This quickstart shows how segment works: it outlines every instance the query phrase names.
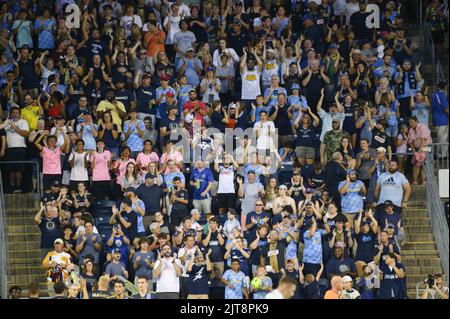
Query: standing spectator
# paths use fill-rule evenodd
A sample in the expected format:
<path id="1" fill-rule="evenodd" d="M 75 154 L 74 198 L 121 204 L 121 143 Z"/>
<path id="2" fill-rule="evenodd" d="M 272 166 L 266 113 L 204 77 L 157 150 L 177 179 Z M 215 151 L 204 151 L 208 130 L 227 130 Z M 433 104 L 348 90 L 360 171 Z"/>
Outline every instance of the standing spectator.
<path id="1" fill-rule="evenodd" d="M 431 105 L 433 124 L 436 128 L 437 132 L 437 143 L 448 143 L 449 106 L 448 102 L 448 98 L 445 90 L 448 86 L 447 82 L 443 82 L 441 81 L 438 85 L 438 90 L 432 95 Z M 448 147 L 443 145 L 441 154 L 438 156 L 445 158 L 448 156 Z"/>
<path id="2" fill-rule="evenodd" d="M 228 269 L 224 274 L 221 280 L 226 286 L 225 289 L 225 299 L 248 299 L 249 297 L 247 280 L 245 275 L 240 269 L 240 264 L 239 259 L 233 259 L 231 263 L 231 269 Z"/>
<path id="3" fill-rule="evenodd" d="M 166 244 L 161 247 L 161 253 L 158 252 L 158 256 L 154 266 L 153 274 L 153 278 L 157 278 L 156 287 L 156 299 L 179 299 L 180 283 L 179 277 L 182 273 L 182 265 L 179 259 L 177 259 L 177 253 L 172 254 L 172 247 L 168 244 Z"/>
<path id="4" fill-rule="evenodd" d="M 21 112 L 19 107 L 13 107 L 10 112 L 8 118 L 4 123 L 0 125 L 0 129 L 4 129 L 6 133 L 6 144 L 7 142 L 6 159 L 9 161 L 26 161 L 26 139 L 29 134 L 29 126 L 25 119 L 21 118 Z M 22 193 L 22 178 L 25 168 L 24 164 L 9 165 L 8 171 L 9 173 L 9 181 L 12 192 L 18 193 Z"/>
<path id="5" fill-rule="evenodd" d="M 102 246 L 102 239 L 99 233 L 94 233 L 93 222 L 89 220 L 84 224 L 85 232 L 81 233 L 77 240 L 76 250 L 78 254 L 79 260 L 79 265 L 83 265 L 86 258 L 89 255 L 93 256 L 94 258 L 93 262 L 96 269 L 99 269 L 100 255 L 99 257 Z"/>
<path id="6" fill-rule="evenodd" d="M 381 278 L 381 283 L 379 293 L 379 299 L 406 299 L 406 275 L 403 264 L 397 261 L 396 256 L 392 253 L 388 253 L 386 256 L 385 264 L 379 267 L 382 273 Z"/>
<path id="7" fill-rule="evenodd" d="M 347 217 L 350 227 L 354 228 L 354 222 L 353 224 L 354 217 L 363 207 L 363 197 L 366 193 L 365 186 L 363 182 L 357 179 L 357 173 L 353 170 L 349 170 L 347 176 L 346 181 L 340 182 L 338 188 L 341 195 L 341 203 L 343 213 Z"/>
<path id="8" fill-rule="evenodd" d="M 193 254 L 187 264 L 186 271 L 189 275 L 189 283 L 188 294 L 187 299 L 209 299 L 208 275 L 212 268 L 210 258 L 210 254 L 213 252 L 210 249 L 204 257 L 199 249 L 197 249 L 195 254 Z"/>
<path id="9" fill-rule="evenodd" d="M 406 178 L 402 173 L 398 172 L 398 163 L 392 160 L 389 164 L 389 171 L 381 174 L 377 181 L 375 192 L 375 198 L 378 199 L 377 203 L 377 212 L 381 211 L 383 206 L 382 204 L 387 200 L 391 200 L 394 205 L 394 211 L 401 214 L 402 208 L 407 208 L 407 204 L 410 196 L 411 191 L 411 187 L 409 182 Z"/>
<path id="10" fill-rule="evenodd" d="M 210 191 L 213 187 L 213 182 L 214 180 L 212 171 L 208 168 L 205 167 L 205 162 L 202 160 L 198 160 L 195 167 L 191 174 L 190 186 L 194 187 L 193 198 L 193 205 L 202 215 L 211 213 L 211 200 L 212 202 Z"/>
<path id="11" fill-rule="evenodd" d="M 427 183 L 426 182 L 425 178 L 424 163 L 427 157 L 425 148 L 432 142 L 431 133 L 427 126 L 425 124 L 419 123 L 417 117 L 410 117 L 409 122 L 408 145 L 413 151 L 413 157 L 412 161 L 413 167 L 413 179 L 412 184 L 417 186 L 418 182 L 419 173 L 423 184 Z"/>
<path id="12" fill-rule="evenodd" d="M 63 234 L 61 227 L 61 223 L 64 217 L 64 216 L 61 210 L 57 211 L 56 216 L 54 211 L 58 209 L 47 204 L 41 204 L 41 208 L 35 216 L 34 220 L 36 224 L 40 229 L 41 234 L 40 245 L 40 257 L 43 258 L 50 252 L 53 247 L 54 241 L 59 238 L 62 238 Z"/>
<path id="13" fill-rule="evenodd" d="M 43 51 L 47 50 L 54 49 L 55 45 L 55 40 L 54 33 L 56 30 L 56 22 L 54 18 L 50 15 L 50 9 L 44 8 L 41 16 L 37 18 L 34 24 L 34 28 L 38 34 L 38 48 Z"/>

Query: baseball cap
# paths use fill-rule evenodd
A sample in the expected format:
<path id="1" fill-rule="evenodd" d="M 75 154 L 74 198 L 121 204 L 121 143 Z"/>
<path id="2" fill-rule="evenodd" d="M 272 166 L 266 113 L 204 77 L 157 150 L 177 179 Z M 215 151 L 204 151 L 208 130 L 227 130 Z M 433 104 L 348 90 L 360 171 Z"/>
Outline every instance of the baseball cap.
<path id="1" fill-rule="evenodd" d="M 378 147 L 376 150 L 376 152 L 382 152 L 386 153 L 386 151 L 387 153 L 386 148 L 382 147 Z"/>
<path id="2" fill-rule="evenodd" d="M 142 77 L 142 79 L 150 79 L 151 77 L 151 75 L 147 73 L 145 73 Z"/>
<path id="3" fill-rule="evenodd" d="M 337 49 L 338 47 L 339 46 L 335 43 L 332 43 L 330 46 L 330 48 Z"/>
<path id="4" fill-rule="evenodd" d="M 135 188 L 131 187 L 129 187 L 124 190 L 127 192 L 133 192 L 134 193 L 135 192 Z"/>
<path id="5" fill-rule="evenodd" d="M 49 88 L 54 85 L 58 85 L 54 82 L 50 83 L 48 86 Z"/>
<path id="6" fill-rule="evenodd" d="M 236 108 L 236 104 L 235 103 L 231 103 L 229 106 L 230 109 L 234 108 L 235 110 Z"/>
<path id="7" fill-rule="evenodd" d="M 170 91 L 166 93 L 166 96 L 169 97 L 174 97 L 174 93 L 171 91 Z"/>
<path id="8" fill-rule="evenodd" d="M 148 173 L 145 175 L 145 179 L 152 178 L 150 179 L 155 179 L 156 177 L 156 176 L 150 173 Z"/>
<path id="9" fill-rule="evenodd" d="M 54 244 L 60 243 L 58 244 L 64 244 L 63 240 L 61 238 L 57 238 L 54 242 Z"/>
<path id="10" fill-rule="evenodd" d="M 236 2 L 235 0 L 235 5 L 238 6 L 243 6 L 243 4 L 241 0 L 237 0 Z"/>
<path id="11" fill-rule="evenodd" d="M 60 182 L 56 180 L 52 182 L 51 186 L 54 187 L 60 187 Z"/>
<path id="12" fill-rule="evenodd" d="M 295 90 L 295 89 L 299 90 L 300 89 L 300 85 L 298 83 L 294 83 L 291 87 L 291 90 Z"/>
<path id="13" fill-rule="evenodd" d="M 305 191 L 305 193 L 309 194 L 313 193 L 313 189 L 311 188 L 306 188 Z"/>
<path id="14" fill-rule="evenodd" d="M 117 249 L 113 249 L 112 252 L 114 254 L 120 254 L 120 252 L 121 254 L 120 249 L 116 248 Z"/>
<path id="15" fill-rule="evenodd" d="M 308 14 L 307 14 L 303 16 L 303 19 L 304 21 L 310 19 L 308 20 L 313 20 L 313 19 L 312 15 Z"/>
<path id="16" fill-rule="evenodd" d="M 349 276 L 347 275 L 343 277 L 342 280 L 344 282 L 352 282 L 352 278 Z"/>
<path id="17" fill-rule="evenodd" d="M 170 77 L 167 75 L 165 74 L 161 76 L 160 79 L 162 81 L 169 81 Z"/>
<path id="18" fill-rule="evenodd" d="M 194 51 L 193 47 L 189 47 L 186 51 L 186 52 L 193 51 Z"/>
<path id="19" fill-rule="evenodd" d="M 356 174 L 356 170 L 352 169 L 350 169 L 346 172 L 349 174 Z"/>
<path id="20" fill-rule="evenodd" d="M 206 70 L 206 72 L 213 71 L 214 71 L 214 68 L 212 67 L 208 67 Z"/>
<path id="21" fill-rule="evenodd" d="M 386 200 L 384 203 L 385 206 L 393 206 L 393 202 L 390 200 Z"/>

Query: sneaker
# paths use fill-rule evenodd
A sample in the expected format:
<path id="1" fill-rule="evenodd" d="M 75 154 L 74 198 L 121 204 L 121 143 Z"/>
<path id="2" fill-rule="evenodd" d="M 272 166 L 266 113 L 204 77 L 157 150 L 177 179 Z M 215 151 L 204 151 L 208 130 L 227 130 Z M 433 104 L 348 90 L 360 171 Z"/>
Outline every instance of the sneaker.
<path id="1" fill-rule="evenodd" d="M 20 189 L 16 189 L 12 192 L 15 193 L 22 193 L 22 190 Z"/>

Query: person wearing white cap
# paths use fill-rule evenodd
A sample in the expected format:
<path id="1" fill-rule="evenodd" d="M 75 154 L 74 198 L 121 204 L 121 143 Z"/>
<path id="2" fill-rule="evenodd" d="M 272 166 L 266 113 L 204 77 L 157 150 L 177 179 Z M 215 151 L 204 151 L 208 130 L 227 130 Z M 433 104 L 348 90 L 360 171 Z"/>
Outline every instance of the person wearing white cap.
<path id="1" fill-rule="evenodd" d="M 361 299 L 360 293 L 356 290 L 352 288 L 352 283 L 353 285 L 352 278 L 349 276 L 345 276 L 342 278 L 343 286 L 343 290 L 340 291 L 339 294 L 340 299 Z"/>
<path id="2" fill-rule="evenodd" d="M 54 251 L 49 252 L 44 259 L 42 263 L 42 268 L 47 270 L 47 277 L 48 291 L 53 293 L 53 286 L 55 282 L 62 281 L 67 284 L 69 279 L 69 275 L 70 271 L 74 269 L 74 265 L 72 262 L 70 254 L 63 251 L 64 246 L 64 242 L 61 238 L 57 238 L 54 242 Z"/>

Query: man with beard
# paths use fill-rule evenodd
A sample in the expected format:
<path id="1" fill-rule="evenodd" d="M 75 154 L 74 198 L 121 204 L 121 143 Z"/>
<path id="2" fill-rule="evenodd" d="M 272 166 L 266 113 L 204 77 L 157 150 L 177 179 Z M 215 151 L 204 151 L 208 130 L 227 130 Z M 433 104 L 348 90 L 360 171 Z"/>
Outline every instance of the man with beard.
<path id="1" fill-rule="evenodd" d="M 312 61 L 310 65 L 308 65 L 307 71 L 303 75 L 302 84 L 306 90 L 306 98 L 309 105 L 313 107 L 318 104 L 322 93 L 322 88 L 323 90 L 326 84 L 330 84 L 330 80 L 328 76 L 324 72 L 323 67 L 320 67 L 320 63 L 317 59 Z"/>
<path id="2" fill-rule="evenodd" d="M 205 125 L 205 122 L 203 117 L 207 114 L 207 108 L 206 104 L 199 100 L 198 97 L 197 93 L 195 89 L 191 89 L 189 92 L 189 101 L 184 104 L 183 107 L 183 114 L 185 118 L 188 114 L 194 113 L 194 118 L 195 120 L 200 122 L 201 125 Z"/>
<path id="3" fill-rule="evenodd" d="M 106 99 L 100 102 L 97 107 L 97 118 L 101 120 L 99 120 L 98 125 L 102 124 L 103 113 L 110 110 L 113 121 L 113 123 L 117 125 L 119 133 L 122 131 L 122 119 L 126 117 L 127 115 L 125 107 L 123 103 L 115 99 L 115 92 L 112 88 L 106 92 Z"/>
<path id="4" fill-rule="evenodd" d="M 332 118 L 332 130 L 325 133 L 323 140 L 320 147 L 320 157 L 322 165 L 324 166 L 331 160 L 333 153 L 337 151 L 340 147 L 341 142 L 344 137 L 351 141 L 350 136 L 348 132 L 341 130 L 342 123 L 341 125 L 341 120 L 337 118 Z"/>
<path id="5" fill-rule="evenodd" d="M 242 89 L 241 100 L 246 101 L 251 103 L 255 103 L 258 96 L 261 95 L 260 79 L 262 72 L 263 64 L 260 58 L 252 51 L 249 55 L 245 47 L 240 65 L 240 72 L 242 79 Z"/>
<path id="6" fill-rule="evenodd" d="M 268 275 L 271 277 L 274 287 L 277 287 L 282 275 L 281 269 L 285 268 L 285 256 L 287 243 L 285 238 L 280 240 L 278 230 L 273 230 L 269 233 L 268 244 L 264 250 L 262 261 L 263 266 L 269 265 L 273 269 L 273 273 Z"/>
<path id="7" fill-rule="evenodd" d="M 156 286 L 156 299 L 179 299 L 180 285 L 179 276 L 183 275 L 182 274 L 182 265 L 179 259 L 177 259 L 177 255 L 175 252 L 172 256 L 172 247 L 168 244 L 166 244 L 161 248 L 162 254 L 158 252 L 158 258 L 154 266 L 153 274 L 153 278 L 156 278 L 157 281 Z"/>
<path id="8" fill-rule="evenodd" d="M 398 172 L 398 165 L 396 161 L 390 161 L 388 168 L 388 172 L 382 173 L 378 178 L 375 190 L 375 199 L 379 200 L 375 203 L 377 207 L 376 210 L 377 214 L 383 211 L 383 203 L 388 200 L 392 201 L 395 213 L 401 214 L 403 208 L 407 209 L 407 205 L 411 192 L 411 187 L 409 182 L 403 173 Z"/>
<path id="9" fill-rule="evenodd" d="M 354 216 L 364 207 L 363 196 L 367 193 L 363 182 L 357 179 L 357 174 L 355 170 L 352 169 L 348 171 L 346 180 L 339 183 L 338 189 L 342 197 L 341 199 L 341 203 L 343 214 L 347 217 L 350 227 L 354 228 L 354 222 L 353 224 Z"/>
<path id="10" fill-rule="evenodd" d="M 326 268 L 326 272 L 327 278 L 331 279 L 335 276 L 345 276 L 349 275 L 353 278 L 356 278 L 357 274 L 354 260 L 348 257 L 345 257 L 343 248 L 337 245 L 334 250 L 334 255 L 328 262 Z"/>

